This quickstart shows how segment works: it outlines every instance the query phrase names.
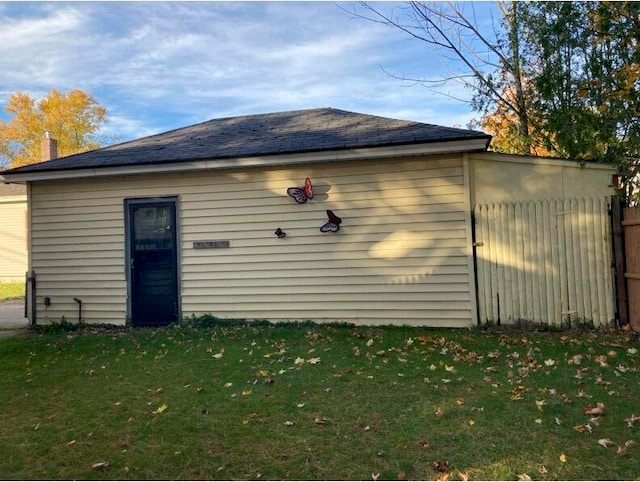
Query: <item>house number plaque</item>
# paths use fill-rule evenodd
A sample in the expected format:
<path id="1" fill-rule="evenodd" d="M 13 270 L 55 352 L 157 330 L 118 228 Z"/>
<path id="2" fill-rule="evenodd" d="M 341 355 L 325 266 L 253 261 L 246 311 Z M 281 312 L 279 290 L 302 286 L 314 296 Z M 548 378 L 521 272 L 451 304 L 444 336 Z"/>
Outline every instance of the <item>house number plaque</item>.
<path id="1" fill-rule="evenodd" d="M 216 240 L 214 241 L 197 241 L 193 242 L 193 249 L 202 249 L 223 248 L 230 248 L 230 240 Z"/>

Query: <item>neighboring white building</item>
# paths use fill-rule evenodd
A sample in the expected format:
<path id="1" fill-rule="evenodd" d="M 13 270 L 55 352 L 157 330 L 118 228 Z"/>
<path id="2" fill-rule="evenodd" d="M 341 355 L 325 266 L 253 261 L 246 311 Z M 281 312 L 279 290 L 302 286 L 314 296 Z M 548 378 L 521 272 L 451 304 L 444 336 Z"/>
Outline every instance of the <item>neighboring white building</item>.
<path id="1" fill-rule="evenodd" d="M 24 281 L 28 265 L 27 243 L 27 197 L 25 185 L 8 185 L 0 183 L 0 282 L 7 282 Z"/>
<path id="2" fill-rule="evenodd" d="M 30 184 L 31 253 L 30 267 L 37 275 L 36 317 L 38 323 L 60 319 L 77 320 L 80 299 L 84 321 L 142 325 L 165 324 L 184 316 L 209 313 L 222 318 L 284 320 L 344 321 L 367 325 L 404 324 L 419 326 L 469 327 L 478 323 L 474 248 L 473 207 L 479 203 L 575 196 L 587 189 L 591 195 L 605 198 L 613 192 L 608 185 L 612 169 L 555 160 L 507 156 L 486 152 L 491 137 L 484 133 L 328 109 L 314 109 L 215 120 L 118 145 L 4 172 L 5 181 Z M 309 177 L 314 197 L 300 204 L 287 193 L 290 187 L 302 188 Z M 329 210 L 342 220 L 338 229 L 330 225 Z M 278 228 L 287 236 L 275 235 Z"/>

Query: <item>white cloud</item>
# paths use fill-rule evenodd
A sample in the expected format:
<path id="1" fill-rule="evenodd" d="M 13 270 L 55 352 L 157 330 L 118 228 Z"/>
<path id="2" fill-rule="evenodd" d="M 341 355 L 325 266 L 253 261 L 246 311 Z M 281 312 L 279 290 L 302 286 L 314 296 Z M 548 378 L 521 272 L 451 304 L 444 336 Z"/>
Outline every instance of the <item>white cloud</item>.
<path id="1" fill-rule="evenodd" d="M 0 7 L 0 23 L 11 26 L 0 31 L 0 42 L 3 46 L 0 63 L 4 83 L 0 98 L 2 103 L 9 93 L 21 90 L 41 95 L 53 88 L 64 90 L 79 88 L 86 90 L 110 110 L 111 122 L 106 131 L 118 134 L 124 140 L 217 117 L 282 110 L 327 106 L 381 115 L 397 112 L 397 117 L 450 125 L 467 116 L 467 108 L 421 87 L 408 87 L 384 73 L 380 66 L 392 66 L 395 72 L 425 70 L 429 76 L 435 63 L 425 48 L 396 31 L 362 20 L 356 20 L 332 3 L 259 2 L 249 3 L 186 2 L 40 3 L 21 5 L 17 2 Z"/>

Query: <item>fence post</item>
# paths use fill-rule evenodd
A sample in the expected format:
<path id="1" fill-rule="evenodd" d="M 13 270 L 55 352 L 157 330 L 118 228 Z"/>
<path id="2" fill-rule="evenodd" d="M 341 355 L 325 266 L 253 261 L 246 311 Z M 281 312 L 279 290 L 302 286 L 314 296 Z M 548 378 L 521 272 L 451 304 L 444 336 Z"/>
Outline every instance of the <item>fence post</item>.
<path id="1" fill-rule="evenodd" d="M 616 293 L 616 306 L 617 318 L 620 325 L 625 325 L 629 323 L 628 301 L 625 276 L 624 277 L 625 270 L 624 235 L 622 223 L 622 214 L 623 206 L 620 196 L 613 196 L 611 203 L 611 221 L 613 260 L 615 295 Z"/>

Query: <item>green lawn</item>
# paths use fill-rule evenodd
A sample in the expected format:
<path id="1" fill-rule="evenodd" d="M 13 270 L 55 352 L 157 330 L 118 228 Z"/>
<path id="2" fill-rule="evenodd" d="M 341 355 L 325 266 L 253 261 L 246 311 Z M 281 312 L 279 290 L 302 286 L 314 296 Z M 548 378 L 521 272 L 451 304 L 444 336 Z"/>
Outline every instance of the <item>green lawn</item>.
<path id="1" fill-rule="evenodd" d="M 24 282 L 0 282 L 0 301 L 4 300 L 24 297 L 25 293 L 25 286 Z"/>
<path id="2" fill-rule="evenodd" d="M 4 479 L 428 479 L 447 477 L 451 479 L 638 479 L 640 475 L 640 355 L 638 335 L 630 333 L 567 332 L 563 333 L 324 326 L 260 326 L 176 327 L 161 329 L 85 330 L 0 338 L 0 454 L 0 473 Z"/>

